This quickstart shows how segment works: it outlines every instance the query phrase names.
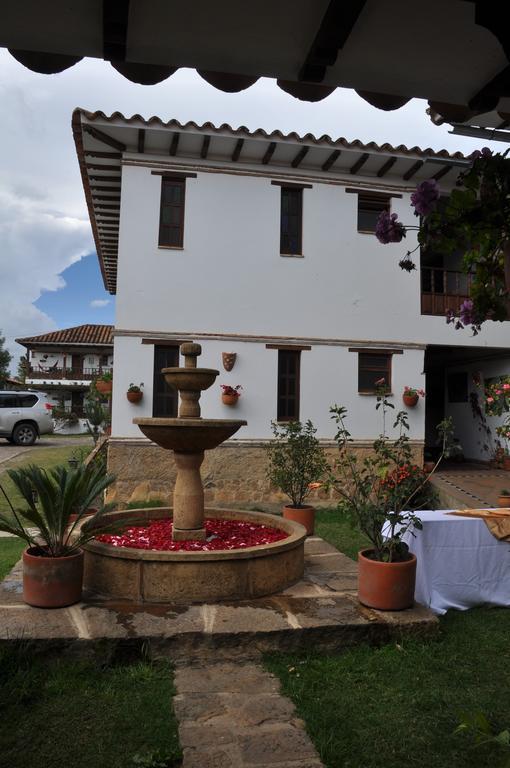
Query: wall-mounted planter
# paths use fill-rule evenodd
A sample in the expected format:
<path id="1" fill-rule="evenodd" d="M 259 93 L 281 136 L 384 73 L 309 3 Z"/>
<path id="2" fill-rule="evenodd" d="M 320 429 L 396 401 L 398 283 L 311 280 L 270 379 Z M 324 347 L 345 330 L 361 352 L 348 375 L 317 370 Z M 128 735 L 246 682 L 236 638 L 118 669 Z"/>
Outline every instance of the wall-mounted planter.
<path id="1" fill-rule="evenodd" d="M 143 396 L 143 392 L 128 392 L 130 391 L 126 392 L 126 396 L 128 401 L 135 404 L 140 402 L 142 400 Z"/>
<path id="2" fill-rule="evenodd" d="M 222 394 L 222 400 L 223 404 L 227 405 L 232 406 L 236 405 L 239 398 L 239 395 L 235 394 Z"/>
<path id="3" fill-rule="evenodd" d="M 412 395 L 405 395 L 404 393 L 403 397 L 403 401 L 407 408 L 408 407 L 414 407 L 417 405 L 419 398 L 418 394 Z"/>

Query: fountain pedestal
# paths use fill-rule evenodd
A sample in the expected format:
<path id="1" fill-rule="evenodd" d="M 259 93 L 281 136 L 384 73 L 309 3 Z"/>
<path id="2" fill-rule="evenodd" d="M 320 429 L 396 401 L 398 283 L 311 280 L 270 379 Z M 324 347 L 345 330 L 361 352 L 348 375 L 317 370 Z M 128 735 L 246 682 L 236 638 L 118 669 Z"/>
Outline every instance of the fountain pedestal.
<path id="1" fill-rule="evenodd" d="M 173 498 L 173 530 L 172 537 L 174 541 L 191 540 L 206 540 L 206 531 L 204 525 L 204 492 L 200 472 L 200 468 L 204 458 L 204 451 L 189 453 L 174 451 L 174 457 L 177 468 L 177 475 Z"/>

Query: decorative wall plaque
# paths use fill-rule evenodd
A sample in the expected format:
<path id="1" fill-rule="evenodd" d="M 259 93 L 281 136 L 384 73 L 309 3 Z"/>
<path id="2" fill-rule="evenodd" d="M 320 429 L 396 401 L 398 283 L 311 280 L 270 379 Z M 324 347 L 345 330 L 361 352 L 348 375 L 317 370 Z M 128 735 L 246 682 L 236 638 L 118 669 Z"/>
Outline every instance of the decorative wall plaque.
<path id="1" fill-rule="evenodd" d="M 222 358 L 224 369 L 229 372 L 233 369 L 236 361 L 237 353 L 232 353 L 222 352 Z"/>

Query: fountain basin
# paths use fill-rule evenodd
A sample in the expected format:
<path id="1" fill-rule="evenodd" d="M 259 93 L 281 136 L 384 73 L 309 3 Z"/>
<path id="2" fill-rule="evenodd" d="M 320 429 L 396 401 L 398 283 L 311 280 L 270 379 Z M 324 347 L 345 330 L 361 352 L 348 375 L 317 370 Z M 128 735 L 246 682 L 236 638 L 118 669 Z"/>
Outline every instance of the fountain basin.
<path id="1" fill-rule="evenodd" d="M 246 425 L 247 421 L 239 420 L 222 420 L 195 418 L 148 418 L 136 418 L 132 421 L 138 425 L 144 435 L 163 448 L 185 453 L 193 453 L 213 449 L 236 433 L 240 427 Z"/>
<path id="2" fill-rule="evenodd" d="M 289 535 L 283 540 L 244 549 L 188 552 L 184 551 L 174 552 L 115 547 L 93 540 L 85 545 L 84 582 L 85 589 L 102 596 L 142 603 L 169 603 L 186 604 L 194 602 L 249 599 L 281 591 L 301 579 L 304 568 L 304 544 L 306 532 L 303 526 L 276 516 L 255 512 L 209 508 L 205 510 L 207 517 L 240 520 L 268 525 L 284 531 Z M 106 517 L 117 522 L 126 519 L 126 524 L 141 524 L 173 515 L 170 507 L 110 512 Z"/>
<path id="3" fill-rule="evenodd" d="M 180 391 L 202 391 L 208 389 L 214 382 L 219 373 L 217 369 L 199 368 L 192 368 L 171 367 L 167 368 L 163 368 L 161 372 L 164 376 L 166 383 L 175 387 Z"/>

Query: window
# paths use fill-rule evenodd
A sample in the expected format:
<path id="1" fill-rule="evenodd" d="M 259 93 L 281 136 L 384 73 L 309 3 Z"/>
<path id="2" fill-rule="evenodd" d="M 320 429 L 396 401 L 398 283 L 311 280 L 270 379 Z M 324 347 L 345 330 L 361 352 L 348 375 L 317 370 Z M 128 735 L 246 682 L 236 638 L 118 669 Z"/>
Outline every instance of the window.
<path id="1" fill-rule="evenodd" d="M 163 177 L 162 180 L 160 214 L 159 235 L 158 246 L 164 246 L 182 248 L 184 240 L 184 218 L 185 196 L 185 179 Z"/>
<path id="2" fill-rule="evenodd" d="M 154 348 L 154 372 L 153 395 L 153 417 L 176 417 L 178 410 L 178 393 L 175 388 L 167 384 L 161 371 L 165 367 L 177 367 L 179 364 L 179 346 L 168 346 L 156 345 Z"/>
<path id="3" fill-rule="evenodd" d="M 468 376 L 467 372 L 455 372 L 447 374 L 447 385 L 448 399 L 449 403 L 459 403 L 468 402 Z"/>
<path id="4" fill-rule="evenodd" d="M 280 254 L 301 255 L 302 251 L 302 196 L 303 192 L 302 188 L 290 187 L 281 187 L 281 215 L 280 238 Z"/>
<path id="5" fill-rule="evenodd" d="M 370 233 L 375 233 L 377 223 L 379 216 L 382 211 L 390 211 L 390 197 L 375 193 L 358 193 L 358 221 L 357 228 L 359 232 Z"/>
<path id="6" fill-rule="evenodd" d="M 18 407 L 22 407 L 27 408 L 33 407 L 38 401 L 38 397 L 35 395 L 19 395 L 17 399 L 18 399 L 18 404 L 17 402 Z"/>
<path id="7" fill-rule="evenodd" d="M 14 393 L 12 394 L 6 394 L 0 395 L 0 408 L 15 408 L 19 406 L 18 396 Z"/>
<path id="8" fill-rule="evenodd" d="M 376 382 L 383 378 L 387 391 L 391 391 L 391 365 L 392 355 L 388 353 L 372 352 L 360 352 L 358 359 L 358 393 L 376 394 L 377 389 Z"/>
<path id="9" fill-rule="evenodd" d="M 300 351 L 288 350 L 280 350 L 278 352 L 278 375 L 277 408 L 277 421 L 295 421 L 299 420 L 299 400 L 300 366 Z"/>

